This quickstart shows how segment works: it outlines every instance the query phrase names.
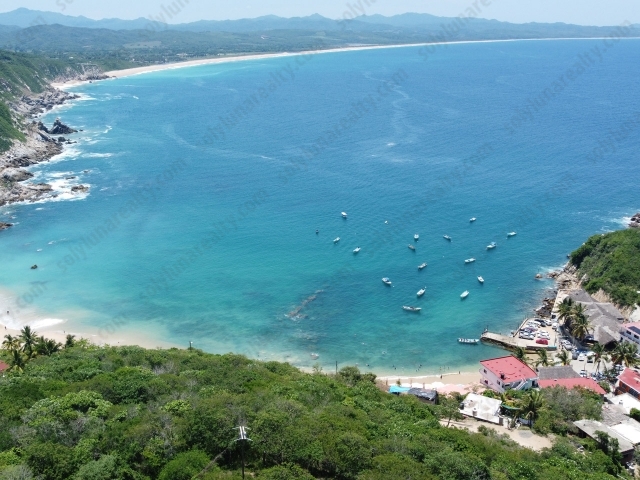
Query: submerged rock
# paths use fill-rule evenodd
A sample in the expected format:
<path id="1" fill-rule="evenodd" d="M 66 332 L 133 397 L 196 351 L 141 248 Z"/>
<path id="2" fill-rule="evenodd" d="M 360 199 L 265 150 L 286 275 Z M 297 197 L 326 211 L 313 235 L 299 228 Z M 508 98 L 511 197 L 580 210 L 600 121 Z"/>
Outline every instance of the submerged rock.
<path id="1" fill-rule="evenodd" d="M 13 226 L 13 224 L 0 222 L 0 231 L 7 229 Z"/>
<path id="2" fill-rule="evenodd" d="M 83 192 L 87 192 L 89 191 L 89 187 L 84 185 L 76 185 L 78 186 L 73 186 L 71 189 L 72 192 L 76 193 Z"/>

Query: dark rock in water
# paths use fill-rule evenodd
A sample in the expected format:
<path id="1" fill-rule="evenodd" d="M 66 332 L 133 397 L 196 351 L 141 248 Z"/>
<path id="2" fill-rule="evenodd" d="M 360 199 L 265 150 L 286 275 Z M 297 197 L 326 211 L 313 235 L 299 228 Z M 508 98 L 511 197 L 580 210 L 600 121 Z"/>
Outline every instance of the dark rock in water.
<path id="1" fill-rule="evenodd" d="M 36 265 L 34 265 L 30 267 L 32 268 L 30 269 L 34 270 L 38 268 L 38 266 Z"/>
<path id="2" fill-rule="evenodd" d="M 71 191 L 75 193 L 81 192 L 85 192 L 89 191 L 89 187 L 87 186 L 82 185 L 78 185 L 71 188 Z"/>
<path id="3" fill-rule="evenodd" d="M 7 229 L 13 226 L 13 224 L 0 222 L 0 231 Z"/>
<path id="4" fill-rule="evenodd" d="M 73 180 L 77 178 L 76 176 L 72 176 L 68 177 L 65 177 L 65 180 Z"/>
<path id="5" fill-rule="evenodd" d="M 52 135 L 60 135 L 76 133 L 78 131 L 69 127 L 61 122 L 59 118 L 57 118 L 54 123 L 52 129 L 48 132 Z"/>
<path id="6" fill-rule="evenodd" d="M 50 133 L 49 129 L 41 122 L 38 122 L 37 126 L 39 130 L 44 131 L 46 133 Z"/>
<path id="7" fill-rule="evenodd" d="M 63 137 L 58 137 L 58 142 L 61 143 L 65 143 L 63 142 L 68 141 Z"/>
<path id="8" fill-rule="evenodd" d="M 84 172 L 85 174 L 90 172 L 90 170 L 83 170 L 83 174 Z"/>
<path id="9" fill-rule="evenodd" d="M 636 228 L 640 228 L 640 212 L 638 213 L 636 213 L 631 219 L 629 225 L 629 227 Z"/>

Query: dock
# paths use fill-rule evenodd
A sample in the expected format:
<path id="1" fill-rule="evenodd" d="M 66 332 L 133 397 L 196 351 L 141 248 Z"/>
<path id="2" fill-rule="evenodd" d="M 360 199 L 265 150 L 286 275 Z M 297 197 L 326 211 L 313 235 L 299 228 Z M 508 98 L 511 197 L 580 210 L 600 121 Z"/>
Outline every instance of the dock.
<path id="1" fill-rule="evenodd" d="M 522 348 L 528 351 L 543 350 L 553 351 L 557 350 L 557 346 L 552 344 L 546 345 L 538 344 L 533 341 L 523 339 L 516 337 L 499 334 L 487 331 L 482 334 L 481 339 L 484 342 L 494 344 L 510 350 L 513 350 L 518 347 Z"/>

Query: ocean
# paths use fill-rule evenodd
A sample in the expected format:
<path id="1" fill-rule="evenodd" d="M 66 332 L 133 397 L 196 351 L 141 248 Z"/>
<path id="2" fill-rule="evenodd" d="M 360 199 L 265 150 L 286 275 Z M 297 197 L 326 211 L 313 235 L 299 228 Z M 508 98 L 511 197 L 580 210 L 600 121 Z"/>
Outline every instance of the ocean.
<path id="1" fill-rule="evenodd" d="M 54 201 L 0 208 L 0 219 L 16 225 L 0 234 L 0 322 L 13 328 L 30 322 L 37 330 L 81 333 L 96 343 L 118 344 L 133 336 L 157 345 L 193 346 L 213 353 L 235 352 L 263 360 L 283 360 L 308 369 L 316 363 L 326 371 L 349 364 L 384 374 L 474 369 L 478 360 L 504 352 L 491 346 L 459 345 L 457 337 L 478 338 L 484 329 L 508 333 L 554 289 L 553 281 L 534 278 L 564 265 L 570 252 L 592 235 L 625 227 L 625 219 L 640 209 L 640 96 L 640 41 L 565 40 L 480 43 L 354 51 L 256 60 L 162 71 L 72 87 L 83 98 L 43 115 L 46 124 L 58 117 L 81 132 L 69 137 L 78 142 L 50 162 L 31 168 L 35 181 L 51 183 L 61 195 Z M 71 193 L 71 185 L 90 185 L 89 193 Z M 403 311 L 402 305 L 422 307 L 420 314 Z M 385 287 L 381 277 L 389 277 L 394 285 Z M 427 294 L 417 299 L 416 292 L 425 286 Z"/>

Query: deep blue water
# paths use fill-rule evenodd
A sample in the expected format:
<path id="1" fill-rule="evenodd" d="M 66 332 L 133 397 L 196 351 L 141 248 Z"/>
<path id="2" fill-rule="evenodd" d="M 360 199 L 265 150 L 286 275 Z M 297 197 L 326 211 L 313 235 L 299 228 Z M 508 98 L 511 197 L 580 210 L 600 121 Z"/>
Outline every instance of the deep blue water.
<path id="1" fill-rule="evenodd" d="M 387 49 L 248 61 L 165 71 L 75 87 L 85 98 L 44 116 L 49 123 L 59 114 L 66 123 L 85 130 L 72 138 L 79 141 L 58 160 L 32 169 L 39 181 L 54 181 L 62 192 L 75 181 L 91 185 L 90 195 L 75 200 L 13 206 L 0 210 L 0 219 L 14 217 L 15 227 L 0 234 L 0 283 L 11 318 L 0 316 L 0 321 L 14 326 L 37 319 L 60 319 L 66 322 L 50 328 L 84 333 L 97 342 L 117 343 L 133 330 L 150 342 L 197 346 L 211 352 L 233 351 L 264 359 L 285 359 L 302 366 L 313 365 L 312 352 L 326 370 L 336 362 L 367 364 L 377 372 L 412 371 L 421 363 L 425 373 L 466 367 L 497 351 L 488 346 L 458 346 L 457 337 L 478 337 L 484 328 L 507 332 L 535 307 L 553 283 L 534 281 L 535 274 L 563 265 L 568 253 L 593 234 L 620 228 L 624 219 L 640 208 L 639 126 L 628 121 L 640 111 L 640 41 L 620 41 L 592 65 L 577 67 L 578 56 L 603 43 L 596 40 L 465 44 L 443 47 L 425 61 L 418 48 Z M 589 155 L 623 125 L 631 125 L 625 138 L 618 138 L 595 161 Z M 404 304 L 422 306 L 420 315 L 402 311 Z M 424 285 L 428 293 L 420 300 L 415 293 Z M 393 288 L 382 285 L 383 276 L 391 277 Z M 492 252 L 484 248 L 493 240 L 499 244 Z M 567 69 L 573 69 L 577 77 L 568 80 Z M 295 318 L 286 315 L 302 306 Z"/>

